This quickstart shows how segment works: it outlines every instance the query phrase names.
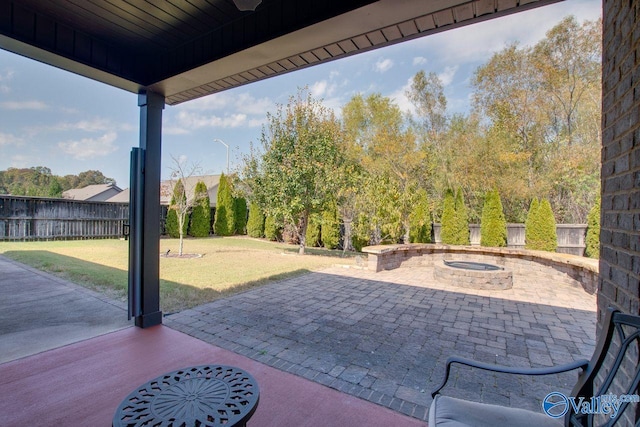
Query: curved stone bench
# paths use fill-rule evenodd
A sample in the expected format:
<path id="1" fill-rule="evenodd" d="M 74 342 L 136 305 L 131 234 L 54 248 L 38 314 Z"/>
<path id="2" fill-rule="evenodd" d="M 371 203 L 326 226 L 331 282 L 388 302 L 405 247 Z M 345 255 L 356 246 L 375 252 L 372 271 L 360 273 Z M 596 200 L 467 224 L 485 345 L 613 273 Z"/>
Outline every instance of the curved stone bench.
<path id="1" fill-rule="evenodd" d="M 598 260 L 572 255 L 530 250 L 503 248 L 495 248 L 472 246 L 453 246 L 438 244 L 400 244 L 396 245 L 383 245 L 363 247 L 362 251 L 368 254 L 368 269 L 374 271 L 390 270 L 395 268 L 417 266 L 432 267 L 445 261 L 461 261 L 488 262 L 511 270 L 514 275 L 534 272 L 546 279 L 560 281 L 575 286 L 580 286 L 590 294 L 595 294 L 598 287 Z"/>

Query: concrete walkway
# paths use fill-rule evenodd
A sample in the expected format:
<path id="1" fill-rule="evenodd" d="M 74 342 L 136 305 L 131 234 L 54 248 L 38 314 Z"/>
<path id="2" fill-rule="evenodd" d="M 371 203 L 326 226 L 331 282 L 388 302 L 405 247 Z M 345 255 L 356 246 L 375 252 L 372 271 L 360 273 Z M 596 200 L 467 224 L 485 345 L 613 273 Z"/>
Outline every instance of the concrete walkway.
<path id="1" fill-rule="evenodd" d="M 17 359 L 121 329 L 131 325 L 127 320 L 126 304 L 114 302 L 98 293 L 0 256 L 0 364 Z"/>
<path id="2" fill-rule="evenodd" d="M 336 267 L 274 283 L 166 317 L 164 324 L 202 340 L 352 395 L 357 396 L 422 420 L 426 420 L 431 391 L 442 380 L 446 358 L 452 355 L 469 357 L 479 361 L 525 367 L 549 366 L 591 356 L 595 345 L 596 297 L 576 287 L 546 282 L 533 271 L 528 275 L 514 278 L 514 289 L 503 291 L 471 291 L 441 284 L 434 280 L 432 269 L 415 267 L 375 273 L 367 271 Z M 444 394 L 485 402 L 540 411 L 541 400 L 552 391 L 569 392 L 578 374 L 573 373 L 544 377 L 524 377 L 485 373 L 456 367 Z"/>

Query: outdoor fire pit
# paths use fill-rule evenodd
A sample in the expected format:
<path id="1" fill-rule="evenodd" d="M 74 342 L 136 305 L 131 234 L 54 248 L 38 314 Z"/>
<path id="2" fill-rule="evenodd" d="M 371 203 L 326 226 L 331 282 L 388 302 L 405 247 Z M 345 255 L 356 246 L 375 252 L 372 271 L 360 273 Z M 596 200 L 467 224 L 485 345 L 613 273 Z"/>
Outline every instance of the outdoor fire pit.
<path id="1" fill-rule="evenodd" d="M 436 279 L 440 279 L 452 285 L 464 288 L 487 290 L 502 290 L 511 289 L 513 285 L 513 277 L 512 272 L 496 265 L 478 262 L 462 261 L 446 261 L 446 260 L 434 267 L 434 275 Z"/>

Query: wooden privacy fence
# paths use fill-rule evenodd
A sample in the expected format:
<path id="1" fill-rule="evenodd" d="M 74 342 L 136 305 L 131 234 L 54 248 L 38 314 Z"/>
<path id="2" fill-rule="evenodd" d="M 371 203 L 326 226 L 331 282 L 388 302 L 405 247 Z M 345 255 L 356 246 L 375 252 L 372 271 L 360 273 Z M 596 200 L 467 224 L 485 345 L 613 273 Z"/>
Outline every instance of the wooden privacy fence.
<path id="1" fill-rule="evenodd" d="M 54 240 L 73 239 L 114 238 L 123 236 L 124 224 L 128 222 L 128 203 L 93 202 L 59 199 L 4 195 L 0 195 L 0 240 Z"/>
<path id="2" fill-rule="evenodd" d="M 558 244 L 556 252 L 583 256 L 586 247 L 585 243 L 585 239 L 587 224 L 557 224 L 556 229 Z M 525 248 L 525 224 L 511 223 L 507 225 L 507 247 L 521 249 Z M 470 242 L 472 246 L 480 245 L 480 241 L 481 237 L 479 224 L 470 224 Z M 437 223 L 433 225 L 434 243 L 441 243 L 440 233 L 441 229 L 441 225 Z"/>

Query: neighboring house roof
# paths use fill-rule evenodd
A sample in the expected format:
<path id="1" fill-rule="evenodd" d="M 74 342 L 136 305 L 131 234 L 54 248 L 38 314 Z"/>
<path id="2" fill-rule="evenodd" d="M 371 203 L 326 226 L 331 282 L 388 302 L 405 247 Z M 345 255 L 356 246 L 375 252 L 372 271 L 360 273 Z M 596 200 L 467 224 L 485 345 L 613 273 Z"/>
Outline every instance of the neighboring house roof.
<path id="1" fill-rule="evenodd" d="M 210 200 L 210 207 L 216 207 L 217 193 L 220 179 L 220 175 L 204 175 L 200 176 L 193 176 L 185 178 L 185 188 L 188 200 L 193 199 L 195 187 L 200 180 L 205 183 Z M 171 197 L 173 193 L 173 187 L 178 180 L 166 180 L 161 182 L 160 193 L 160 204 L 166 206 L 170 204 Z"/>
<path id="2" fill-rule="evenodd" d="M 106 200 L 107 202 L 120 203 L 129 203 L 130 199 L 130 193 L 129 188 L 126 188 L 119 193 L 110 198 Z"/>
<path id="3" fill-rule="evenodd" d="M 78 189 L 71 189 L 63 192 L 62 197 L 66 199 L 82 200 L 87 201 L 105 201 L 110 198 L 123 191 L 114 184 L 98 184 L 96 185 L 91 185 Z"/>

